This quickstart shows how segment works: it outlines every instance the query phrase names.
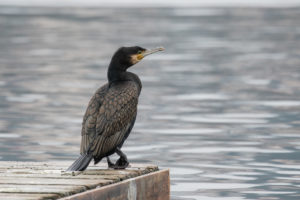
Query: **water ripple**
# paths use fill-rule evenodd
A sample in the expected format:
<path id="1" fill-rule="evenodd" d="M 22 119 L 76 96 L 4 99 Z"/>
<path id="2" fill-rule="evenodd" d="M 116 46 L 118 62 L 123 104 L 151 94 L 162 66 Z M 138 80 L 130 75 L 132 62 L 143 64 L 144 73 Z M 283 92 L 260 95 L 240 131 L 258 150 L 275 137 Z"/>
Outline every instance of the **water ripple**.
<path id="1" fill-rule="evenodd" d="M 198 190 L 226 190 L 235 189 L 250 188 L 258 186 L 259 185 L 254 184 L 238 183 L 230 183 L 226 182 L 222 183 L 202 182 L 193 183 L 189 182 L 180 182 L 180 183 L 173 186 L 172 188 L 177 191 L 188 191 L 190 192 Z"/>
<path id="2" fill-rule="evenodd" d="M 22 136 L 18 134 L 8 133 L 0 133 L 0 138 L 18 138 Z"/>
<path id="3" fill-rule="evenodd" d="M 155 133 L 171 135 L 193 135 L 210 134 L 219 133 L 223 131 L 220 129 L 206 129 L 202 128 L 204 129 L 135 129 L 136 132 L 147 133 Z"/>
<path id="4" fill-rule="evenodd" d="M 7 102 L 8 101 L 15 102 L 30 103 L 45 99 L 46 99 L 46 95 L 40 94 L 21 94 L 23 95 L 14 96 L 10 96 L 6 97 Z"/>
<path id="5" fill-rule="evenodd" d="M 163 99 L 170 100 L 184 101 L 187 100 L 227 100 L 230 98 L 226 95 L 222 94 L 182 94 L 184 95 L 168 96 L 163 97 Z"/>
<path id="6" fill-rule="evenodd" d="M 253 147 L 202 147 L 200 148 L 192 148 L 186 149 L 172 150 L 172 152 L 177 153 L 213 153 L 228 152 L 247 153 L 267 153 L 271 154 L 276 153 L 290 153 L 294 151 L 283 149 L 265 149 Z M 263 164 L 259 163 L 257 163 L 263 166 L 265 166 Z M 274 166 L 273 164 L 269 164 L 269 166 Z"/>

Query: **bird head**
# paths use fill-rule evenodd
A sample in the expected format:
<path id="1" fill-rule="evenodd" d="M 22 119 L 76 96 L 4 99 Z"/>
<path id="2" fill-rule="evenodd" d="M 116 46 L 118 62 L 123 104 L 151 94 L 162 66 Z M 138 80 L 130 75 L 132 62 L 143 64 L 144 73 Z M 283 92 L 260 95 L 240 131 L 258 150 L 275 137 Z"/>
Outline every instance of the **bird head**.
<path id="1" fill-rule="evenodd" d="M 161 47 L 153 49 L 146 49 L 138 46 L 135 46 L 131 47 L 122 47 L 118 49 L 112 58 L 112 62 L 117 62 L 122 69 L 120 70 L 125 70 L 142 60 L 145 57 L 151 54 L 164 50 L 165 49 Z"/>

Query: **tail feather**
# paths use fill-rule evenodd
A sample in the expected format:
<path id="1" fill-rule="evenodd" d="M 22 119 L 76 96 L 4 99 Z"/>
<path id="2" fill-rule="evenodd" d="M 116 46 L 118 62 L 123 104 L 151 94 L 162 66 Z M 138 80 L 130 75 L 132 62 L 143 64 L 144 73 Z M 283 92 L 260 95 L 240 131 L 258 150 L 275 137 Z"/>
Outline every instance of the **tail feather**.
<path id="1" fill-rule="evenodd" d="M 78 159 L 66 170 L 69 171 L 82 171 L 86 169 L 91 161 L 93 157 L 94 156 L 90 155 L 84 154 L 86 155 L 80 155 Z"/>

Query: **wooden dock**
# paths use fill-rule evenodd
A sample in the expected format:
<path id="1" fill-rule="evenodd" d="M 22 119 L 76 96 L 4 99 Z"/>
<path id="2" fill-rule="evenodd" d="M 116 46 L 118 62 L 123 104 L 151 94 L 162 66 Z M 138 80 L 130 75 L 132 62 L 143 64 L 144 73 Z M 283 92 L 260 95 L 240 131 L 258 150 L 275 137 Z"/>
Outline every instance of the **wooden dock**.
<path id="1" fill-rule="evenodd" d="M 89 200 L 87 199 L 99 200 L 166 200 L 170 199 L 170 193 L 169 170 L 159 170 L 157 166 L 145 164 L 133 164 L 125 170 L 118 170 L 108 169 L 106 164 L 102 164 L 95 166 L 91 165 L 86 171 L 79 173 L 67 173 L 64 171 L 72 162 L 49 162 L 45 163 L 39 162 L 10 162 L 0 161 L 0 200 L 7 200 L 57 199 L 72 200 Z"/>

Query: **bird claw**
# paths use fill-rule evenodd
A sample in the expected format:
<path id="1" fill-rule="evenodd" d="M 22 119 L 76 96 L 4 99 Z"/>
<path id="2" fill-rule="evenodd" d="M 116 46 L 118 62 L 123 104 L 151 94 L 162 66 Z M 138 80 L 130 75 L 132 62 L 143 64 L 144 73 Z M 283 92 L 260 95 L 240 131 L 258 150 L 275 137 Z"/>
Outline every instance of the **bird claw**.
<path id="1" fill-rule="evenodd" d="M 108 163 L 108 167 L 114 169 L 124 169 L 129 166 L 129 162 L 127 161 L 128 160 L 122 157 L 120 157 L 116 162 L 115 164 L 111 163 Z"/>
<path id="2" fill-rule="evenodd" d="M 108 168 L 113 168 L 114 169 L 115 168 L 115 164 L 111 163 L 108 163 Z"/>

